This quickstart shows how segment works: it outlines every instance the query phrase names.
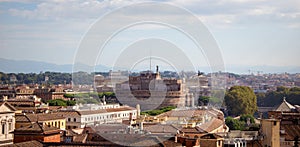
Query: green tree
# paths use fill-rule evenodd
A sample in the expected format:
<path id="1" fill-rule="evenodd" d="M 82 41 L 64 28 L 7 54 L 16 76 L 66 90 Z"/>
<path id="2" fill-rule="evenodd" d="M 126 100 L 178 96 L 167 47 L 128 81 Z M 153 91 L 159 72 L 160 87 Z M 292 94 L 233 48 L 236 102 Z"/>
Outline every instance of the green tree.
<path id="1" fill-rule="evenodd" d="M 76 105 L 76 102 L 72 100 L 69 100 L 66 102 L 67 106 L 72 106 Z"/>
<path id="2" fill-rule="evenodd" d="M 142 112 L 140 113 L 143 115 L 147 114 L 153 116 L 155 116 L 168 111 L 172 111 L 170 110 L 177 108 L 174 106 L 166 106 L 168 107 L 159 108 L 161 109 L 150 110 Z"/>
<path id="3" fill-rule="evenodd" d="M 249 114 L 253 115 L 254 113 L 257 109 L 257 103 L 256 96 L 251 88 L 244 86 L 233 86 L 226 92 L 225 99 L 225 104 L 226 104 L 229 115 L 233 116 L 237 116 L 243 114 Z"/>
<path id="4" fill-rule="evenodd" d="M 53 100 L 48 100 L 47 103 L 49 103 L 49 106 L 67 106 L 66 101 L 61 99 L 57 99 Z"/>
<path id="5" fill-rule="evenodd" d="M 210 97 L 206 96 L 200 96 L 198 100 L 199 101 L 199 105 L 203 105 L 201 104 L 206 105 L 207 105 L 209 101 Z"/>
<path id="6" fill-rule="evenodd" d="M 263 95 L 258 93 L 257 96 L 257 104 L 258 106 L 267 107 L 273 107 L 278 105 L 282 102 L 284 97 L 286 97 L 286 100 L 293 105 L 300 105 L 300 98 L 299 100 L 300 94 L 300 89 L 299 87 L 295 87 L 288 89 L 290 88 L 284 87 L 278 87 L 276 91 L 270 91 Z"/>
<path id="7" fill-rule="evenodd" d="M 69 94 L 68 93 L 64 94 L 64 97 L 67 98 L 74 98 L 75 97 L 74 94 Z"/>
<path id="8" fill-rule="evenodd" d="M 246 124 L 242 121 L 240 121 L 229 116 L 229 118 L 228 116 L 225 120 L 225 124 L 229 127 L 230 130 L 243 130 L 245 125 Z"/>
<path id="9" fill-rule="evenodd" d="M 282 86 L 277 87 L 277 90 L 275 91 L 279 92 L 288 93 L 289 92 L 289 88 Z"/>
<path id="10" fill-rule="evenodd" d="M 47 103 L 49 103 L 49 106 L 73 106 L 77 103 L 75 101 L 71 100 L 66 101 L 62 99 L 56 99 L 54 100 L 48 100 Z"/>
<path id="11" fill-rule="evenodd" d="M 255 117 L 254 119 L 253 115 L 248 114 L 244 114 L 240 116 L 240 121 L 242 121 L 246 123 L 247 123 L 247 120 L 249 117 L 250 121 L 251 124 L 255 123 Z"/>

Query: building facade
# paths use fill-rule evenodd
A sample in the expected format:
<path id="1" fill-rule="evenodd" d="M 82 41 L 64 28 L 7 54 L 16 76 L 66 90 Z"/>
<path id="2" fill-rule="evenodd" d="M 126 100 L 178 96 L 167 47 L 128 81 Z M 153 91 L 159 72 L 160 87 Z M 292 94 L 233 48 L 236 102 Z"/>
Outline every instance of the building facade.
<path id="1" fill-rule="evenodd" d="M 66 118 L 67 124 L 67 129 L 82 128 L 86 126 L 94 126 L 102 124 L 111 123 L 120 123 L 124 120 L 136 119 L 137 115 L 137 111 L 135 108 L 127 106 L 121 106 L 117 108 L 111 108 L 92 110 L 63 110 L 56 113 L 54 114 L 60 115 Z"/>
<path id="2" fill-rule="evenodd" d="M 47 114 L 48 113 L 42 113 L 38 114 L 18 114 L 15 116 L 16 118 L 15 128 L 21 128 L 29 125 L 33 123 L 34 122 L 36 122 L 45 126 L 52 127 L 54 127 L 60 130 L 65 130 L 66 128 L 66 118 L 61 115 L 59 115 L 51 113 Z"/>
<path id="3" fill-rule="evenodd" d="M 155 73 L 150 71 L 142 72 L 138 76 L 134 76 L 130 75 L 129 80 L 121 83 L 116 83 L 116 95 L 120 98 L 123 103 L 134 106 L 139 103 L 134 103 L 140 100 L 143 101 L 150 99 L 152 100 L 147 103 L 147 105 L 143 105 L 143 110 L 146 110 L 168 106 L 172 106 L 181 107 L 185 106 L 185 97 L 184 86 L 181 80 L 170 78 L 162 79 L 160 75 L 158 69 L 158 65 Z M 136 99 L 137 101 L 133 101 L 132 99 Z"/>
<path id="4" fill-rule="evenodd" d="M 48 126 L 41 123 L 32 123 L 32 124 L 18 128 L 15 129 L 13 133 L 14 135 L 14 143 L 18 143 L 23 142 L 35 140 L 43 142 L 60 142 L 60 138 L 61 130 L 57 128 L 52 126 Z"/>
<path id="5" fill-rule="evenodd" d="M 5 145 L 12 144 L 13 142 L 13 134 L 10 133 L 15 129 L 15 113 L 16 109 L 12 106 L 9 104 L 5 102 L 0 102 L 0 121 L 1 125 L 0 130 L 0 147 L 1 145 Z"/>

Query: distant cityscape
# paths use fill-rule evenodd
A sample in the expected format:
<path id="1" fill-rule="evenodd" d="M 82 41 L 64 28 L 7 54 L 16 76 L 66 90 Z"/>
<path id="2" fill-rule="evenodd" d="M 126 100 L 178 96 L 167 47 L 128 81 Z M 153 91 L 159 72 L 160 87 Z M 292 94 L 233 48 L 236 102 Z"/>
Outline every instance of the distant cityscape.
<path id="1" fill-rule="evenodd" d="M 217 147 L 226 146 L 297 146 L 300 133 L 300 74 L 291 74 L 287 73 L 277 74 L 264 74 L 259 72 L 243 75 L 220 72 L 216 73 L 192 72 L 185 72 L 161 71 L 157 65 L 155 72 L 151 71 L 136 72 L 118 71 L 88 73 L 84 72 L 68 73 L 51 72 L 29 73 L 0 73 L 1 80 L 0 93 L 1 100 L 0 105 L 1 127 L 0 144 L 8 146 L 133 146 L 213 146 Z M 235 113 L 228 103 L 228 96 L 232 88 L 237 86 L 249 87 L 255 95 L 255 107 L 258 106 L 254 113 L 245 114 L 241 112 Z M 214 94 L 214 89 L 218 90 L 220 98 Z"/>
<path id="2" fill-rule="evenodd" d="M 300 147 L 300 65 L 299 61 L 300 47 L 300 0 L 287 1 L 257 0 L 227 0 L 215 1 L 193 0 L 42 0 L 0 0 L 0 131 L 0 147 L 88 147 L 92 146 L 103 147 L 184 147 Z"/>

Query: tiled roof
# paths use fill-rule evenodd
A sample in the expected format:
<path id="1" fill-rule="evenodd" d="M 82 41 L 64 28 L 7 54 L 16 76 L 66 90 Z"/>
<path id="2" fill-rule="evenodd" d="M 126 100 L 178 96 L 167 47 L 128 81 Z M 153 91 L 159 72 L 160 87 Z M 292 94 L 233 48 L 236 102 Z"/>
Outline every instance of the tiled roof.
<path id="1" fill-rule="evenodd" d="M 21 115 L 17 114 L 15 116 L 15 121 L 18 122 L 30 122 L 29 118 L 22 114 L 23 115 L 19 114 Z"/>
<path id="2" fill-rule="evenodd" d="M 91 110 L 79 111 L 77 112 L 81 115 L 86 115 L 95 114 L 104 113 L 108 112 L 104 109 L 101 109 L 97 110 Z"/>
<path id="3" fill-rule="evenodd" d="M 94 128 L 95 132 L 102 133 L 110 132 L 114 132 L 120 130 L 125 130 L 129 127 L 127 125 L 119 124 L 102 124 L 98 126 L 95 126 Z"/>
<path id="4" fill-rule="evenodd" d="M 185 127 L 180 130 L 180 131 L 187 134 L 198 134 L 207 133 L 207 132 L 198 127 Z"/>
<path id="5" fill-rule="evenodd" d="M 206 131 L 207 132 L 211 132 L 216 129 L 222 126 L 223 126 L 224 122 L 221 120 L 216 118 L 212 118 L 212 120 L 203 124 L 199 126 L 199 128 Z"/>
<path id="6" fill-rule="evenodd" d="M 124 111 L 135 110 L 135 108 L 131 107 L 121 107 L 119 108 L 114 108 L 104 109 L 108 112 L 115 112 Z"/>
<path id="7" fill-rule="evenodd" d="M 14 130 L 14 134 L 24 134 L 22 133 L 31 134 L 45 134 L 58 133 L 61 131 L 58 128 L 50 126 L 44 125 L 38 123 L 34 123 L 20 128 L 18 128 Z"/>
<path id="8" fill-rule="evenodd" d="M 45 121 L 57 120 L 61 119 L 65 119 L 65 117 L 64 116 L 53 113 L 49 114 L 39 113 L 41 114 L 19 114 L 15 116 L 16 120 L 16 122 L 28 122 L 26 121 L 30 122 Z"/>
<path id="9" fill-rule="evenodd" d="M 16 111 L 17 109 L 7 102 L 0 102 L 0 106 L 4 105 L 10 109 L 12 110 L 10 111 Z"/>
<path id="10" fill-rule="evenodd" d="M 285 112 L 291 111 L 296 108 L 285 100 L 287 99 L 284 98 L 282 103 L 274 110 L 277 111 L 287 111 Z"/>
<path id="11" fill-rule="evenodd" d="M 62 110 L 64 111 L 59 111 L 52 114 L 57 114 L 61 115 L 65 117 L 80 117 L 80 113 L 77 111 L 68 110 L 66 111 Z"/>
<path id="12" fill-rule="evenodd" d="M 166 124 L 149 124 L 151 125 L 144 124 L 143 126 L 144 130 L 148 131 L 152 133 L 169 133 L 176 134 L 179 129 L 173 126 L 174 125 Z"/>
<path id="13" fill-rule="evenodd" d="M 18 143 L 17 143 L 10 145 L 5 146 L 7 147 L 43 147 L 43 144 L 41 142 L 34 140 L 30 141 L 29 141 Z"/>
<path id="14" fill-rule="evenodd" d="M 192 109 L 189 109 L 185 110 L 172 110 L 161 114 L 156 117 L 166 117 L 164 116 L 171 117 L 187 117 L 200 116 L 205 114 L 207 110 L 203 110 L 197 109 L 196 110 Z"/>
<path id="15" fill-rule="evenodd" d="M 288 124 L 284 125 L 282 123 L 281 127 L 281 130 L 285 130 L 285 140 L 289 141 L 293 141 L 297 135 L 299 138 L 300 134 L 300 125 L 294 124 Z"/>
<path id="16" fill-rule="evenodd" d="M 129 144 L 129 146 L 144 146 L 161 147 L 159 146 L 163 147 L 164 146 L 162 141 L 159 138 L 155 137 L 144 137 L 140 138 L 134 141 L 133 143 Z"/>
<path id="17" fill-rule="evenodd" d="M 77 133 L 70 129 L 66 130 L 65 131 L 65 136 L 73 136 L 77 135 Z"/>
<path id="18" fill-rule="evenodd" d="M 79 135 L 75 135 L 73 138 L 73 142 L 76 142 L 85 143 L 87 138 L 88 134 L 77 134 Z"/>

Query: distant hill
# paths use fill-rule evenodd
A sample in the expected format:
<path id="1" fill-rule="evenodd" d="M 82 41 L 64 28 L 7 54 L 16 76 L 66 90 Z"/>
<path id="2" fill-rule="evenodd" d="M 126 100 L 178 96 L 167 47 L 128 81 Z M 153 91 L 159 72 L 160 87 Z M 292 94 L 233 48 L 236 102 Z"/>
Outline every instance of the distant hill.
<path id="1" fill-rule="evenodd" d="M 29 73 L 33 72 L 34 73 L 38 73 L 41 71 L 64 72 L 71 73 L 73 68 L 73 64 L 67 64 L 61 65 L 50 63 L 38 61 L 24 60 L 13 60 L 0 58 L 0 72 L 11 73 Z M 226 72 L 229 72 L 239 74 L 249 74 L 249 69 L 250 70 L 252 70 L 250 72 L 256 74 L 258 70 L 259 71 L 263 71 L 263 73 L 285 73 L 283 72 L 292 73 L 300 73 L 300 66 L 253 66 L 233 65 L 227 65 L 226 68 Z M 76 71 L 80 70 L 87 71 L 91 69 L 98 71 L 102 71 L 106 72 L 110 70 L 112 68 L 102 65 L 97 65 L 95 68 L 84 64 L 79 64 L 75 67 L 78 67 L 74 70 Z M 200 67 L 199 71 L 202 71 L 206 73 L 211 72 L 209 67 Z M 120 67 L 116 68 L 116 67 L 113 69 L 120 70 L 125 69 Z M 162 72 L 165 69 L 161 69 Z M 145 70 L 143 69 L 137 69 L 140 70 Z"/>
<path id="2" fill-rule="evenodd" d="M 24 60 L 12 60 L 0 58 L 0 72 L 11 73 L 38 73 L 42 71 L 62 72 L 71 73 L 72 71 L 73 65 L 71 64 L 67 64 L 61 65 L 50 63 L 38 61 Z M 105 66 L 99 65 L 95 67 L 97 68 L 95 69 L 103 71 L 107 71 L 111 68 Z M 78 64 L 78 69 L 82 69 L 89 68 L 91 67 L 83 64 Z"/>
<path id="3" fill-rule="evenodd" d="M 226 67 L 226 71 L 231 73 L 244 74 L 249 74 L 249 69 L 250 71 L 250 73 L 257 74 L 257 72 L 260 72 L 260 74 L 269 73 L 286 73 L 284 72 L 291 73 L 300 73 L 300 66 L 271 66 L 267 65 L 255 66 L 232 65 L 227 65 Z"/>

